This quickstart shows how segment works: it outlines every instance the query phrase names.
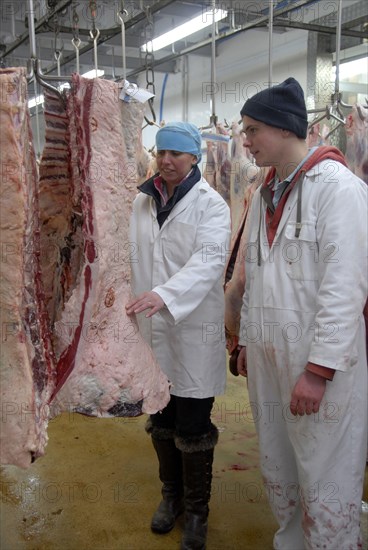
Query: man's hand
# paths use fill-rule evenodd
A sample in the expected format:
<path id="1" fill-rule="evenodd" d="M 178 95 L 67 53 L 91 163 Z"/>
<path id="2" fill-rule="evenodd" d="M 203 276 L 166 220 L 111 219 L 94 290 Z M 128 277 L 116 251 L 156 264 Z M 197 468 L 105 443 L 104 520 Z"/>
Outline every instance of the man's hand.
<path id="1" fill-rule="evenodd" d="M 146 314 L 146 318 L 152 317 L 156 313 L 165 306 L 165 304 L 161 297 L 155 292 L 149 291 L 141 294 L 134 298 L 130 303 L 125 306 L 127 315 L 131 315 L 134 313 L 140 313 L 148 309 L 150 309 L 149 313 Z"/>
<path id="2" fill-rule="evenodd" d="M 318 375 L 306 370 L 302 374 L 296 383 L 292 392 L 290 406 L 291 413 L 295 416 L 299 415 L 303 416 L 305 414 L 309 415 L 313 413 L 317 413 L 319 411 L 320 405 L 326 389 L 326 379 Z"/>
<path id="3" fill-rule="evenodd" d="M 242 376 L 247 377 L 247 364 L 246 351 L 246 347 L 244 347 L 238 346 L 242 348 L 240 349 L 237 361 L 237 367 L 238 373 Z"/>

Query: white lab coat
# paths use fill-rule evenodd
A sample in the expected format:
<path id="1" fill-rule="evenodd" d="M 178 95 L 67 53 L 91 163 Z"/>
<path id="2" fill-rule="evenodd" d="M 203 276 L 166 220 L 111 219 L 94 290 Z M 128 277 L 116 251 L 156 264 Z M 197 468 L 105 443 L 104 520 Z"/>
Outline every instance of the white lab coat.
<path id="1" fill-rule="evenodd" d="M 156 217 L 156 208 L 153 198 L 143 193 L 139 194 L 134 201 L 130 229 L 130 241 L 136 253 L 132 257 L 132 288 L 135 295 L 152 290 L 158 293 L 167 306 L 151 318 L 146 320 L 144 313 L 137 316 L 139 327 L 144 337 L 152 348 L 160 366 L 172 383 L 171 394 L 182 397 L 205 398 L 221 394 L 225 391 L 226 373 L 226 359 L 225 350 L 223 272 L 229 247 L 230 231 L 230 214 L 228 206 L 218 193 L 202 178 L 174 207 L 160 229 Z"/>
<path id="2" fill-rule="evenodd" d="M 246 253 L 246 285 L 241 316 L 240 344 L 247 346 L 248 381 L 249 395 L 259 436 L 261 466 L 271 506 L 280 526 L 274 540 L 274 549 L 293 550 L 322 548 L 334 549 L 358 548 L 360 503 L 367 447 L 367 371 L 364 323 L 362 313 L 367 297 L 367 271 L 368 187 L 342 165 L 331 160 L 324 160 L 307 172 L 302 187 L 302 226 L 299 239 L 295 237 L 297 186 L 290 192 L 271 249 L 267 241 L 265 222 L 265 204 L 258 189 L 254 197 L 251 210 L 251 226 Z M 289 407 L 292 389 L 308 361 L 337 370 L 333 380 L 329 383 L 318 414 L 301 417 L 292 417 Z M 257 261 L 258 235 L 261 214 L 260 236 L 261 266 Z"/>

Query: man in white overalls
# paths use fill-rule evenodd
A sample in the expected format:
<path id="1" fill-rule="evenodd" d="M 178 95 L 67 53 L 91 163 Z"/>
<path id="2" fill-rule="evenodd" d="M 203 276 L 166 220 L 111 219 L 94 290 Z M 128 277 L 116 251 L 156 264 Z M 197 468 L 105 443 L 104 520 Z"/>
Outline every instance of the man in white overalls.
<path id="1" fill-rule="evenodd" d="M 248 378 L 249 395 L 259 438 L 261 468 L 270 504 L 280 527 L 274 536 L 274 549 L 279 550 L 301 550 L 305 549 L 354 550 L 361 547 L 359 523 L 367 444 L 367 366 L 363 310 L 367 297 L 367 269 L 368 187 L 347 168 L 343 155 L 336 148 L 323 146 L 309 150 L 305 141 L 308 123 L 303 91 L 295 79 L 289 78 L 282 83 L 260 92 L 246 101 L 241 112 L 246 142 L 258 166 L 271 167 L 263 186 L 256 191 L 251 208 L 249 237 L 245 253 L 246 287 L 243 300 L 237 371 Z"/>

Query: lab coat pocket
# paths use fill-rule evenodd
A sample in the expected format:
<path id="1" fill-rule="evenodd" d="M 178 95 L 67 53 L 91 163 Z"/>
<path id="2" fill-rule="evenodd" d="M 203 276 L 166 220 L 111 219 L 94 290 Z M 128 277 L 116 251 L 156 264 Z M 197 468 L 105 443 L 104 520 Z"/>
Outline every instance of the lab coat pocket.
<path id="1" fill-rule="evenodd" d="M 196 227 L 190 224 L 184 223 L 179 221 L 173 220 L 167 226 L 165 230 L 162 234 L 163 253 L 165 257 L 174 261 L 180 268 L 187 262 L 194 252 L 196 233 Z"/>
<path id="2" fill-rule="evenodd" d="M 319 258 L 318 247 L 315 224 L 313 222 L 303 221 L 300 232 L 299 237 L 295 237 L 296 229 L 296 223 L 289 223 L 285 229 L 285 239 L 282 250 L 282 256 L 286 264 L 286 273 L 292 279 L 304 281 L 313 281 L 318 280 L 318 266 Z"/>

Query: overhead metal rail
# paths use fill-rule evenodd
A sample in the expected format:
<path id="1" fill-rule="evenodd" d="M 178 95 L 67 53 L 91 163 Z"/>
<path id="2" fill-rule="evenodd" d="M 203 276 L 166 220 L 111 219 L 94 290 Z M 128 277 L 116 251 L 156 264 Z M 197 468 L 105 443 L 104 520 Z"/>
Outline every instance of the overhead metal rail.
<path id="1" fill-rule="evenodd" d="M 62 0 L 53 10 L 39 20 L 35 26 L 35 33 L 41 30 L 55 14 L 63 9 L 72 3 L 72 0 Z M 103 43 L 112 38 L 121 32 L 121 25 L 118 25 L 110 29 L 100 30 L 100 35 L 98 41 L 98 45 Z M 29 40 L 29 32 L 26 31 L 14 42 L 6 48 L 2 54 L 2 58 L 8 55 L 23 43 Z M 145 19 L 147 14 L 143 11 L 125 21 L 125 30 L 129 29 Z M 175 0 L 159 0 L 150 6 L 150 10 L 152 14 L 163 9 L 169 5 L 175 3 Z M 85 46 L 79 50 L 79 57 L 94 48 L 94 44 L 92 43 Z M 74 60 L 76 56 L 74 52 L 73 54 L 64 57 L 61 66 L 62 66 Z M 67 32 L 72 35 L 73 31 L 73 28 L 60 26 L 59 28 L 60 32 Z M 46 70 L 44 74 L 47 74 L 53 71 L 57 68 L 56 63 Z M 85 34 L 89 36 L 90 30 L 88 29 L 79 29 L 79 34 Z"/>
<path id="2" fill-rule="evenodd" d="M 253 28 L 256 28 L 261 26 L 267 28 L 269 21 L 269 16 L 268 14 L 245 24 L 238 28 L 218 34 L 216 37 L 216 41 L 224 40 L 237 34 Z M 160 59 L 155 59 L 155 65 L 158 65 L 172 61 L 184 55 L 186 55 L 211 44 L 212 39 L 210 38 L 183 49 L 179 52 L 175 54 L 171 54 Z M 285 14 L 291 11 L 290 6 L 275 9 L 273 15 L 273 25 L 275 25 L 275 18 Z M 315 0 L 301 0 L 298 2 L 294 2 L 292 10 L 299 9 L 310 4 L 315 3 Z M 140 73 L 145 69 L 143 67 L 132 71 L 127 75 L 130 77 Z M 322 27 L 331 34 L 336 34 L 336 27 Z M 368 39 L 368 33 L 359 33 L 359 37 Z M 343 31 L 346 32 L 353 32 L 353 31 Z M 354 31 L 354 36 L 356 36 L 355 31 Z"/>
<path id="3" fill-rule="evenodd" d="M 334 27 L 325 26 L 312 23 L 307 23 L 295 22 L 279 19 L 272 22 L 274 27 L 278 26 L 280 27 L 291 28 L 310 31 L 311 32 L 317 32 L 323 34 L 327 34 L 336 35 L 336 28 Z M 343 36 L 364 39 L 368 39 L 368 32 L 361 31 L 357 31 L 347 27 L 343 27 L 341 34 Z"/>
<path id="4" fill-rule="evenodd" d="M 281 27 L 298 29 L 328 34 L 335 34 L 336 31 L 335 27 L 326 26 L 313 23 L 305 23 L 297 21 L 292 21 L 284 19 L 278 19 L 273 21 L 273 26 L 281 26 Z M 368 38 L 368 32 L 354 30 L 350 27 L 356 26 L 362 22 L 360 18 L 356 21 L 347 23 L 342 26 L 342 36 L 365 39 Z M 120 27 L 114 27 L 110 29 L 100 30 L 101 37 L 108 36 L 108 39 L 112 38 L 112 32 L 116 30 L 118 35 Z M 60 33 L 71 34 L 74 28 L 61 25 L 59 28 Z M 89 29 L 80 29 L 78 34 L 85 36 L 89 36 Z M 54 31 L 54 25 L 48 24 L 45 30 Z M 263 27 L 267 25 L 265 22 L 254 24 L 255 27 Z M 366 20 L 366 17 L 361 19 Z M 128 21 L 126 21 L 126 27 Z"/>
<path id="5" fill-rule="evenodd" d="M 69 6 L 72 2 L 72 0 L 61 0 L 55 7 L 55 8 L 49 11 L 48 14 L 43 17 L 34 25 L 34 29 L 35 33 L 42 28 L 45 23 L 46 23 L 52 18 L 59 12 Z M 6 57 L 23 43 L 29 40 L 29 31 L 27 30 L 16 40 L 8 46 L 7 46 L 2 55 L 2 57 Z M 31 23 L 29 19 L 28 25 Z"/>
<path id="6" fill-rule="evenodd" d="M 310 23 L 304 23 L 282 19 L 281 17 L 291 12 L 315 3 L 315 0 L 301 0 L 297 2 L 293 2 L 292 7 L 290 4 L 274 9 L 273 18 L 273 27 L 280 26 L 287 28 L 292 28 L 328 34 L 336 34 L 336 28 Z M 227 39 L 237 34 L 253 28 L 267 27 L 269 23 L 269 14 L 262 16 L 240 26 L 216 35 L 216 42 Z M 185 48 L 176 53 L 155 60 L 155 66 L 161 65 L 172 62 L 176 59 L 212 44 L 212 37 Z M 61 0 L 52 10 L 35 24 L 35 32 L 40 31 L 56 13 L 71 4 L 73 0 Z M 101 30 L 97 45 L 104 43 L 121 33 L 121 25 L 109 29 Z M 347 24 L 343 24 L 341 31 L 342 36 L 353 37 L 363 39 L 368 39 L 368 32 L 358 31 L 347 28 Z M 27 31 L 14 42 L 8 46 L 1 55 L 5 57 L 30 37 Z M 143 11 L 125 21 L 125 29 L 133 27 L 144 20 L 146 16 Z M 175 3 L 175 0 L 161 0 L 152 4 L 150 8 L 151 13 L 155 13 L 171 4 Z M 76 53 L 74 52 L 68 56 L 64 56 L 60 64 L 62 66 L 76 60 Z M 79 57 L 93 49 L 94 44 L 90 43 L 79 49 Z M 130 77 L 145 71 L 146 67 L 142 65 L 129 72 L 127 76 Z M 48 74 L 58 69 L 56 63 L 45 69 L 43 74 Z M 72 33 L 72 28 L 60 26 L 60 32 Z M 89 29 L 79 29 L 80 34 L 89 34 Z M 359 19 L 353 23 L 360 24 Z"/>

